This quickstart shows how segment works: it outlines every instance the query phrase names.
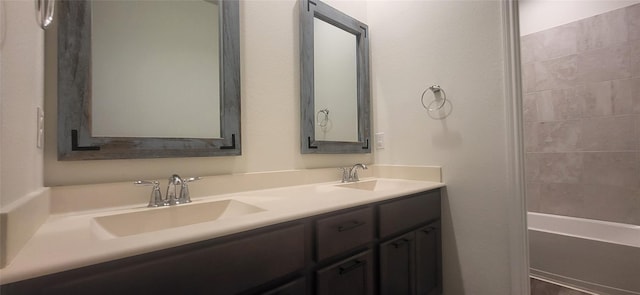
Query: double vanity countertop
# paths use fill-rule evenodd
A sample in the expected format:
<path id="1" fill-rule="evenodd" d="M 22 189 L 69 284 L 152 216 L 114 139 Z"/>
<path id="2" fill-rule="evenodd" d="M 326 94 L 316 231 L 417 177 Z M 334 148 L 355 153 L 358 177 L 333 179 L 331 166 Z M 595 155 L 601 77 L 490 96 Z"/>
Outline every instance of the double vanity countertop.
<path id="1" fill-rule="evenodd" d="M 0 284 L 4 284 L 90 265 L 233 234 L 266 226 L 398 197 L 442 187 L 443 183 L 437 182 L 379 178 L 368 178 L 354 183 L 342 184 L 338 182 L 321 183 L 251 191 L 195 198 L 192 203 L 167 207 L 147 208 L 145 204 L 133 206 L 51 215 L 8 266 L 0 270 Z M 203 216 L 218 210 L 217 216 Z M 162 220 L 166 225 L 151 220 Z"/>

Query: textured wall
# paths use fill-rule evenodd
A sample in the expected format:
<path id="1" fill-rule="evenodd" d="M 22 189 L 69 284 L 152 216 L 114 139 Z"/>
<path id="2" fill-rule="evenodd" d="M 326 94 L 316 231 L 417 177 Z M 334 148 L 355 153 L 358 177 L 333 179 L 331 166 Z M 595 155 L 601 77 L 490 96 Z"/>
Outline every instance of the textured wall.
<path id="1" fill-rule="evenodd" d="M 640 224 L 640 4 L 637 4 L 521 37 L 523 70 L 526 162 L 528 210 L 540 212 L 636 224 Z"/>

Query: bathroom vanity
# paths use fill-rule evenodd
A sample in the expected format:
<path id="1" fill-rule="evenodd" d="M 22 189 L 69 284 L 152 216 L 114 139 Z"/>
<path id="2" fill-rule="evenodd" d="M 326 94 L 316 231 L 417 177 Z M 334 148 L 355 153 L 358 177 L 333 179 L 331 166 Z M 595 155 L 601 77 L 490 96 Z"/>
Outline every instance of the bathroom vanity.
<path id="1" fill-rule="evenodd" d="M 304 209 L 314 207 L 312 211 L 282 219 L 274 223 L 258 222 L 244 230 L 164 249 L 111 260 L 5 284 L 0 289 L 1 294 L 255 294 L 442 294 L 442 280 L 440 222 L 441 184 L 412 181 L 398 181 L 411 189 L 409 193 L 396 194 L 403 189 L 390 189 L 385 192 L 385 184 L 395 182 L 378 180 L 348 184 L 353 187 L 334 189 L 340 185 L 322 186 L 303 186 L 290 192 L 312 190 L 325 194 L 324 200 L 314 196 L 297 196 L 299 203 L 287 205 Z M 102 238 L 101 245 L 116 244 L 132 237 Z M 254 213 L 254 220 L 260 220 L 262 215 L 269 217 L 266 213 Z M 263 202 L 262 207 L 270 211 L 267 204 Z M 184 229 L 198 229 L 187 225 Z M 275 191 L 264 191 L 273 196 Z M 57 255 L 54 250 L 48 255 Z"/>

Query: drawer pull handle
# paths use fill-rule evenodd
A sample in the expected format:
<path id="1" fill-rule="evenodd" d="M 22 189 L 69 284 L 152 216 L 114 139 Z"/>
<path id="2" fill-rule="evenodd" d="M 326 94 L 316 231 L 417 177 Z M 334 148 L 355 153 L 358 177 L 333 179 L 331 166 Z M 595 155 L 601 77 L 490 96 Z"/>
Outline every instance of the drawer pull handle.
<path id="1" fill-rule="evenodd" d="M 342 275 L 347 273 L 364 265 L 366 261 L 356 259 L 339 267 L 339 274 Z"/>
<path id="2" fill-rule="evenodd" d="M 427 234 L 430 234 L 432 231 L 436 229 L 437 228 L 432 226 L 430 227 L 429 227 L 425 229 L 424 229 L 421 231 Z"/>
<path id="3" fill-rule="evenodd" d="M 410 241 L 409 239 L 404 238 L 402 239 L 401 239 L 392 243 L 392 245 L 396 248 L 398 248 Z"/>
<path id="4" fill-rule="evenodd" d="M 365 224 L 365 222 L 353 221 L 350 222 L 339 226 L 338 227 L 338 231 L 341 232 L 350 230 L 356 228 Z"/>

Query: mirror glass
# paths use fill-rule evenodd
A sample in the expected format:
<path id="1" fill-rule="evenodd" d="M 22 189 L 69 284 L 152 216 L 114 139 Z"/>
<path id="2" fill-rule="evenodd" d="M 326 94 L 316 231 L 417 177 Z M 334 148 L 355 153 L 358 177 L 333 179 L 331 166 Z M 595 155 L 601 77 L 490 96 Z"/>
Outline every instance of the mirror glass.
<path id="1" fill-rule="evenodd" d="M 300 0 L 301 104 L 301 153 L 333 154 L 346 153 L 369 153 L 371 149 L 369 143 L 371 128 L 370 101 L 368 29 L 367 25 L 337 10 L 321 1 Z"/>
<path id="2" fill-rule="evenodd" d="M 188 0 L 160 1 L 136 1 L 102 0 L 93 2 L 92 8 L 91 47 L 92 77 L 92 136 L 97 137 L 215 138 L 220 138 L 219 12 L 218 5 L 212 2 Z"/>
<path id="3" fill-rule="evenodd" d="M 355 35 L 317 18 L 314 18 L 314 107 L 316 111 L 316 117 L 315 139 L 322 141 L 337 141 L 358 142 L 357 83 L 357 39 Z"/>
<path id="4" fill-rule="evenodd" d="M 60 0 L 57 9 L 57 58 L 58 160 L 88 160 L 144 158 L 228 156 L 241 154 L 240 98 L 239 0 L 167 0 L 163 1 L 83 0 Z"/>

